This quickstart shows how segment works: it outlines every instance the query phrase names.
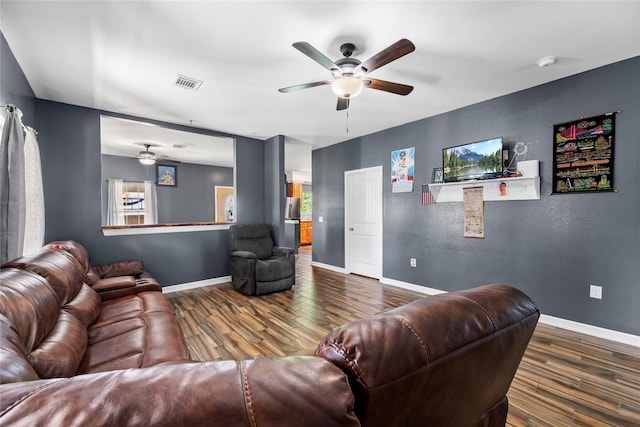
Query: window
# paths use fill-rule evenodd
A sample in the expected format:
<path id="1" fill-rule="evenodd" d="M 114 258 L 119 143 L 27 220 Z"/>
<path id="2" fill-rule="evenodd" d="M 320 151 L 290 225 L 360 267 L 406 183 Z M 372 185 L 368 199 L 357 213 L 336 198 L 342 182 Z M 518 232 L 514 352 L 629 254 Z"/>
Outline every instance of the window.
<path id="1" fill-rule="evenodd" d="M 123 201 L 124 221 L 124 225 L 129 225 L 144 224 L 145 208 L 145 200 L 144 183 L 140 182 L 123 182 L 123 190 L 122 195 Z"/>
<path id="2" fill-rule="evenodd" d="M 300 212 L 301 214 L 305 213 L 310 214 L 312 213 L 312 193 L 310 192 L 303 192 L 302 195 Z"/>
<path id="3" fill-rule="evenodd" d="M 120 226 L 144 224 L 157 224 L 157 197 L 154 183 L 150 181 L 140 182 L 125 182 L 121 179 L 111 178 L 108 181 L 108 209 L 107 226 Z"/>

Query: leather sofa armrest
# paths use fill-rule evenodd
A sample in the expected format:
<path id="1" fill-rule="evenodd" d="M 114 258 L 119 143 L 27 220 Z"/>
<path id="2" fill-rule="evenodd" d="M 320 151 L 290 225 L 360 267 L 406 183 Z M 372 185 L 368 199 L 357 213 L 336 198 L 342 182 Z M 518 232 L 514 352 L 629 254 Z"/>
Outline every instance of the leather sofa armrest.
<path id="1" fill-rule="evenodd" d="M 121 276 L 104 279 L 97 279 L 91 286 L 96 292 L 111 291 L 109 290 L 128 288 L 136 286 L 136 279 L 132 276 Z"/>
<path id="2" fill-rule="evenodd" d="M 53 419 L 58 424 L 68 426 L 130 426 L 139 425 L 142 420 L 157 427 L 182 425 L 197 426 L 220 425 L 233 426 L 276 425 L 284 427 L 304 425 L 308 427 L 346 426 L 359 426 L 359 422 L 353 411 L 353 396 L 344 374 L 329 362 L 315 357 L 288 357 L 282 358 L 180 364 L 139 369 L 112 371 L 77 376 L 65 379 L 40 380 L 0 385 L 0 425 L 49 425 Z M 50 402 L 65 402 L 65 405 L 54 405 Z M 91 405 L 86 402 L 100 402 Z"/>
<path id="3" fill-rule="evenodd" d="M 105 301 L 139 293 L 152 291 L 157 292 L 162 292 L 162 288 L 155 280 L 147 279 L 137 279 L 135 286 L 131 287 L 127 287 L 99 292 L 98 293 L 102 301 Z"/>
<path id="4" fill-rule="evenodd" d="M 142 261 L 138 260 L 127 260 L 123 261 L 119 261 L 110 263 L 93 265 L 91 268 L 98 274 L 100 278 L 106 278 L 122 276 L 129 276 L 140 277 L 146 270 Z"/>
<path id="5" fill-rule="evenodd" d="M 257 257 L 255 253 L 247 251 L 232 251 L 230 255 L 232 257 L 236 257 L 250 259 L 257 259 Z"/>

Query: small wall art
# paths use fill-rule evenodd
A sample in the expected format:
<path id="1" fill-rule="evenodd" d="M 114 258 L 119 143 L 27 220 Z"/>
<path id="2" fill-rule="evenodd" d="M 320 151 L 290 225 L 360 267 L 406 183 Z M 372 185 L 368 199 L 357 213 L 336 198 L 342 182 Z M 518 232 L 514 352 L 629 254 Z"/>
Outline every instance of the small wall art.
<path id="1" fill-rule="evenodd" d="M 177 187 L 177 166 L 173 165 L 168 165 L 156 164 L 156 185 L 161 186 L 166 186 Z"/>
<path id="2" fill-rule="evenodd" d="M 391 154 L 391 169 L 392 191 L 394 193 L 407 192 L 413 192 L 414 172 L 414 167 L 415 147 L 414 147 L 393 151 Z"/>

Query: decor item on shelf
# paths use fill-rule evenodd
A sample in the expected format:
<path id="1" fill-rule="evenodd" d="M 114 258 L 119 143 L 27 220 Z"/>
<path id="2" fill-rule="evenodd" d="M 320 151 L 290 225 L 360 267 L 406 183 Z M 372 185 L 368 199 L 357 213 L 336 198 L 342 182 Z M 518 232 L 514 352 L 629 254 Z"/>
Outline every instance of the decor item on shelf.
<path id="1" fill-rule="evenodd" d="M 432 169 L 432 176 L 431 183 L 444 183 L 443 170 L 442 166 L 437 168 Z"/>
<path id="2" fill-rule="evenodd" d="M 163 186 L 168 186 L 177 187 L 177 166 L 173 165 L 164 165 L 158 164 L 156 168 L 156 185 Z"/>
<path id="3" fill-rule="evenodd" d="M 313 82 L 291 86 L 279 89 L 283 93 L 324 85 L 331 85 L 333 91 L 338 97 L 337 110 L 345 110 L 349 108 L 350 99 L 356 97 L 365 88 L 374 89 L 400 95 L 407 95 L 413 90 L 413 86 L 390 82 L 366 77 L 367 74 L 381 67 L 414 51 L 415 47 L 413 43 L 406 39 L 402 39 L 363 62 L 352 56 L 357 47 L 351 43 L 343 43 L 340 48 L 343 57 L 334 62 L 327 57 L 307 42 L 295 42 L 292 46 L 330 71 L 334 79 Z"/>
<path id="4" fill-rule="evenodd" d="M 559 124 L 553 125 L 553 163 L 552 194 L 561 194 L 583 192 L 600 192 L 615 191 L 613 187 L 614 169 L 614 151 L 615 117 L 616 112 L 576 120 Z"/>
<path id="5" fill-rule="evenodd" d="M 539 177 L 539 160 L 529 160 L 527 161 L 518 161 L 517 166 L 517 171 L 516 173 L 523 177 Z"/>
<path id="6" fill-rule="evenodd" d="M 433 194 L 430 190 L 428 185 L 424 184 L 422 186 L 422 205 L 433 205 L 437 203 Z"/>
<path id="7" fill-rule="evenodd" d="M 508 159 L 509 161 L 508 165 L 504 166 L 503 172 L 505 176 L 512 176 L 517 175 L 516 166 L 517 166 L 526 159 L 526 155 L 528 151 L 528 146 L 523 142 L 519 142 L 514 146 L 513 151 L 514 155 L 509 159 L 508 150 L 503 150 L 503 160 L 505 163 Z"/>
<path id="8" fill-rule="evenodd" d="M 150 152 L 149 150 L 150 144 L 144 144 L 145 148 L 145 150 L 139 152 L 138 159 L 140 163 L 147 166 L 155 164 L 156 160 L 156 156 L 154 152 Z"/>
<path id="9" fill-rule="evenodd" d="M 501 176 L 503 172 L 503 153 L 502 149 L 503 145 L 502 137 L 488 139 L 442 149 L 444 180 L 446 182 L 450 182 L 480 179 L 492 179 Z"/>

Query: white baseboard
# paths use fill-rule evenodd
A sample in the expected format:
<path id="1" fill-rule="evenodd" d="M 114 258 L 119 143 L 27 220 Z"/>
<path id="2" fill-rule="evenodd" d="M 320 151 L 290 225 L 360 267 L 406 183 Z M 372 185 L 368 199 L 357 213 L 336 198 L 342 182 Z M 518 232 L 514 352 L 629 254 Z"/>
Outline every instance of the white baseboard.
<path id="1" fill-rule="evenodd" d="M 192 289 L 206 286 L 219 284 L 229 282 L 231 281 L 231 276 L 223 276 L 216 278 L 206 279 L 198 281 L 162 287 L 162 292 L 166 294 L 169 293 Z"/>
<path id="2" fill-rule="evenodd" d="M 542 314 L 540 318 L 540 322 L 549 325 L 596 337 L 629 345 L 640 347 L 640 336 L 630 334 L 581 323 L 569 320 L 548 315 Z"/>
<path id="3" fill-rule="evenodd" d="M 444 293 L 446 293 L 446 291 L 436 289 L 401 281 L 384 277 L 380 279 L 380 283 L 387 284 L 409 290 L 429 295 L 434 295 Z"/>
<path id="4" fill-rule="evenodd" d="M 336 272 L 344 274 L 347 274 L 345 269 L 341 267 L 333 266 L 334 265 L 325 264 L 313 261 L 311 263 L 312 268 L 313 267 L 317 267 Z"/>
<path id="5" fill-rule="evenodd" d="M 545 324 L 604 339 L 624 344 L 640 347 L 640 336 L 638 336 L 604 328 L 547 315 L 541 314 L 539 322 Z M 433 295 L 447 292 L 440 290 L 422 286 L 387 278 L 382 278 L 379 282 L 391 285 L 429 295 Z"/>

